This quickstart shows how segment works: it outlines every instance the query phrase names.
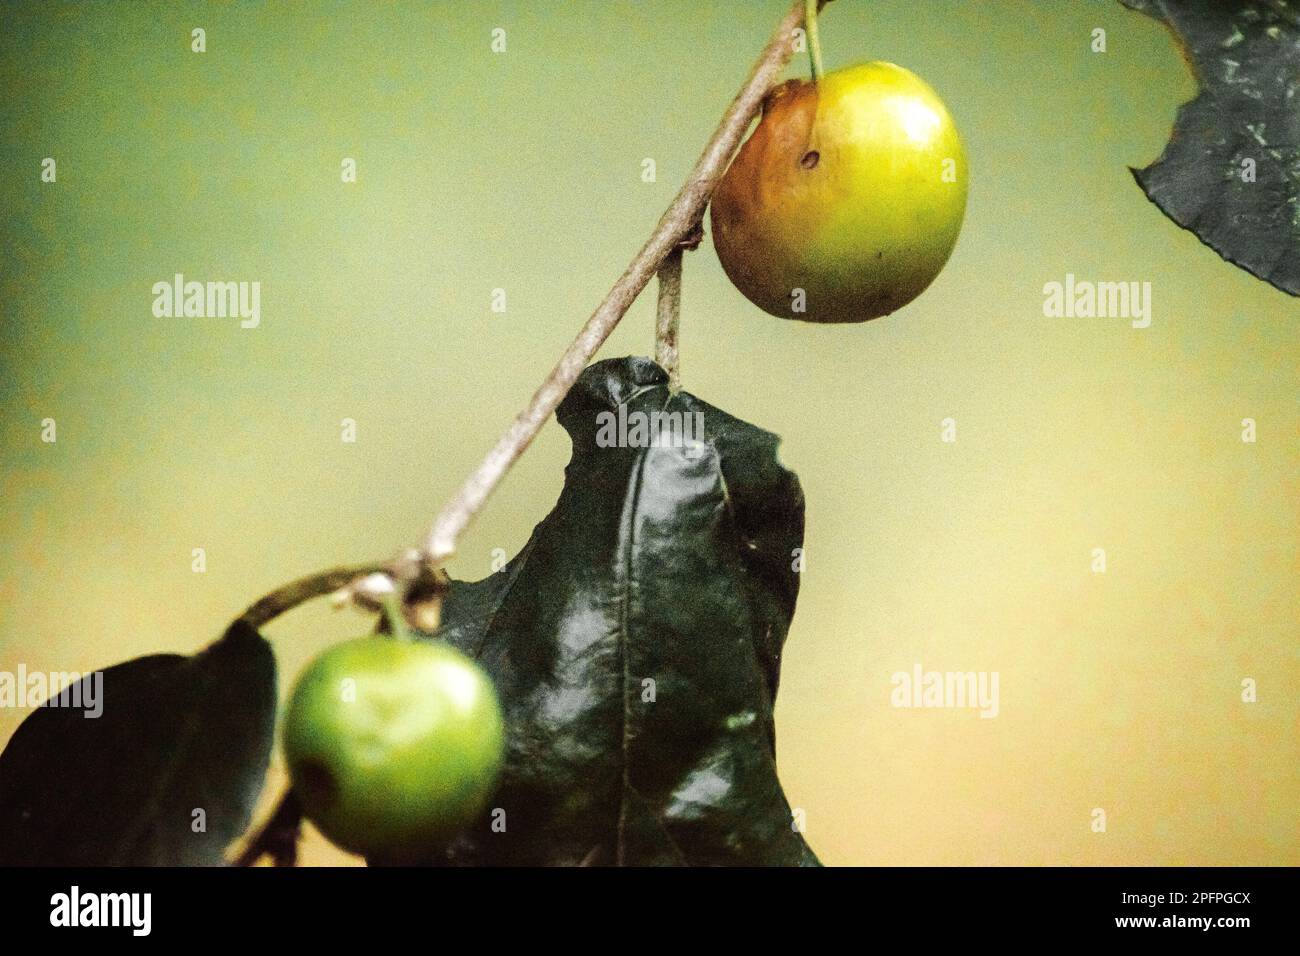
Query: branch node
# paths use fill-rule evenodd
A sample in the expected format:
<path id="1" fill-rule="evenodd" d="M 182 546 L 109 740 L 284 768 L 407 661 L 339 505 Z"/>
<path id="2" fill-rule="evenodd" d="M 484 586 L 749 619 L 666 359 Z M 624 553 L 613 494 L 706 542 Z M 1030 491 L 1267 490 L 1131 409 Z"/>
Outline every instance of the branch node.
<path id="1" fill-rule="evenodd" d="M 693 251 L 699 247 L 703 240 L 704 236 L 702 221 L 697 220 L 693 226 L 689 231 L 677 244 L 677 249 L 689 250 Z"/>

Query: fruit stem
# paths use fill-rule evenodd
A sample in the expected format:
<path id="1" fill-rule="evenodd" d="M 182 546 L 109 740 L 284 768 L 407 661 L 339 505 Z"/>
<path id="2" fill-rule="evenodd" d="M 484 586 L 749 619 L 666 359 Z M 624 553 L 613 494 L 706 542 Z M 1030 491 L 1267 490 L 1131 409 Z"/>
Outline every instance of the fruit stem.
<path id="1" fill-rule="evenodd" d="M 383 613 L 388 625 L 391 637 L 398 640 L 407 641 L 412 639 L 397 594 L 389 594 L 383 599 L 382 604 Z"/>
<path id="2" fill-rule="evenodd" d="M 814 84 L 818 82 L 823 73 L 823 66 L 817 19 L 818 10 L 820 5 L 819 0 L 805 0 L 805 28 L 807 40 L 812 80 Z"/>
<path id="3" fill-rule="evenodd" d="M 697 222 L 694 228 L 665 258 L 658 272 L 658 290 L 655 361 L 668 373 L 670 394 L 675 394 L 681 390 L 679 359 L 679 335 L 681 288 L 684 250 L 697 248 L 703 237 L 702 226 Z"/>

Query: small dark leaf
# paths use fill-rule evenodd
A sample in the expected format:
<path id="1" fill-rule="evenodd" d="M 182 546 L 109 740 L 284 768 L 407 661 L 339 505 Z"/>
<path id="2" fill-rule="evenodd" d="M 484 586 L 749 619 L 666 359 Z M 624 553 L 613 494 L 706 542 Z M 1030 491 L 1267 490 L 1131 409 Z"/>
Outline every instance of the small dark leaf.
<path id="1" fill-rule="evenodd" d="M 96 718 L 68 704 L 86 699 L 69 687 L 48 704 L 37 709 L 21 724 L 0 757 L 0 865 L 214 865 L 222 863 L 224 848 L 246 829 L 266 772 L 273 740 L 276 702 L 275 662 L 269 645 L 252 627 L 237 621 L 220 640 L 195 656 L 155 655 L 134 659 L 102 671 L 102 713 Z M 83 695 L 93 673 L 75 691 Z M 195 833 L 198 818 L 205 828 Z"/>
<path id="2" fill-rule="evenodd" d="M 557 412 L 572 440 L 573 454 L 559 500 L 518 556 L 502 571 L 478 583 L 455 583 L 444 611 L 443 636 L 480 660 L 497 682 L 509 728 L 507 765 L 492 807 L 505 810 L 505 832 L 494 831 L 492 810 L 448 851 L 446 862 L 457 864 L 723 864 L 780 865 L 817 864 L 796 828 L 776 774 L 773 712 L 782 648 L 795 605 L 799 576 L 792 568 L 803 534 L 803 499 L 797 478 L 776 462 L 778 438 L 683 393 L 671 397 L 664 371 L 645 358 L 601 362 L 588 369 Z M 704 442 L 696 454 L 686 447 L 601 447 L 597 441 L 601 413 L 617 413 L 622 404 L 632 424 L 638 413 L 668 412 L 702 416 Z"/>
<path id="3" fill-rule="evenodd" d="M 1300 7 L 1285 0 L 1121 0 L 1125 5 L 1167 23 L 1180 42 L 1202 88 L 1196 98 L 1180 108 L 1170 142 L 1157 162 L 1133 174 L 1150 199 L 1173 221 L 1190 230 L 1224 258 L 1292 295 L 1300 295 Z"/>

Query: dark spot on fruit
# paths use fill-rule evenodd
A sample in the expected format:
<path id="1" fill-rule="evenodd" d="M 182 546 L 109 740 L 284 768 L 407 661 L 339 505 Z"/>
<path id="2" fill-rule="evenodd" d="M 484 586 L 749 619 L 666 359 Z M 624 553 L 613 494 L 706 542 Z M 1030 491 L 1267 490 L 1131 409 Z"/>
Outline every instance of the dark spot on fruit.
<path id="1" fill-rule="evenodd" d="M 883 257 L 883 251 L 879 249 L 876 253 L 876 258 L 878 259 L 882 259 Z"/>
<path id="2" fill-rule="evenodd" d="M 820 158 L 819 152 L 815 151 L 809 151 L 803 155 L 800 161 L 800 166 L 805 169 L 811 169 L 817 166 Z"/>
<path id="3" fill-rule="evenodd" d="M 294 775 L 295 786 L 303 792 L 303 796 L 316 805 L 329 805 L 338 795 L 337 783 L 328 768 L 322 764 L 314 761 L 307 761 L 298 766 Z"/>

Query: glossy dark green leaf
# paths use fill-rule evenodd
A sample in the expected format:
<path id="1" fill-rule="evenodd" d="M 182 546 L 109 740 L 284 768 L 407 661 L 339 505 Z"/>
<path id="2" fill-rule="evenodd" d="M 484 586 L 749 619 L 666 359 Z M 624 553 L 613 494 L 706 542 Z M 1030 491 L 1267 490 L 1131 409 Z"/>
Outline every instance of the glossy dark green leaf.
<path id="1" fill-rule="evenodd" d="M 222 863 L 224 849 L 245 830 L 264 780 L 273 741 L 276 700 L 275 662 L 269 645 L 252 627 L 236 622 L 221 639 L 194 657 L 165 654 L 139 658 L 102 670 L 100 717 L 69 706 L 74 700 L 71 687 L 31 714 L 19 727 L 0 756 L 0 865 L 214 865 Z"/>
<path id="2" fill-rule="evenodd" d="M 1121 0 L 1125 5 L 1166 23 L 1176 36 L 1201 86 L 1197 97 L 1180 108 L 1170 142 L 1157 162 L 1133 174 L 1150 199 L 1173 221 L 1190 230 L 1224 258 L 1292 295 L 1300 295 L 1300 5 L 1284 0 Z"/>
<path id="3" fill-rule="evenodd" d="M 454 585 L 444 612 L 443 636 L 477 658 L 494 676 L 509 724 L 507 767 L 491 810 L 438 861 L 459 864 L 587 864 L 796 865 L 817 863 L 796 827 L 776 774 L 773 711 L 783 646 L 795 605 L 799 576 L 793 569 L 803 532 L 803 498 L 797 478 L 776 462 L 777 438 L 684 393 L 671 397 L 663 370 L 645 358 L 601 362 L 589 368 L 556 413 L 574 444 L 562 494 L 519 555 L 502 571 L 480 582 Z M 621 404 L 634 424 L 636 413 L 682 413 L 703 422 L 702 444 L 666 443 L 656 447 L 600 447 L 601 412 L 616 415 Z"/>

